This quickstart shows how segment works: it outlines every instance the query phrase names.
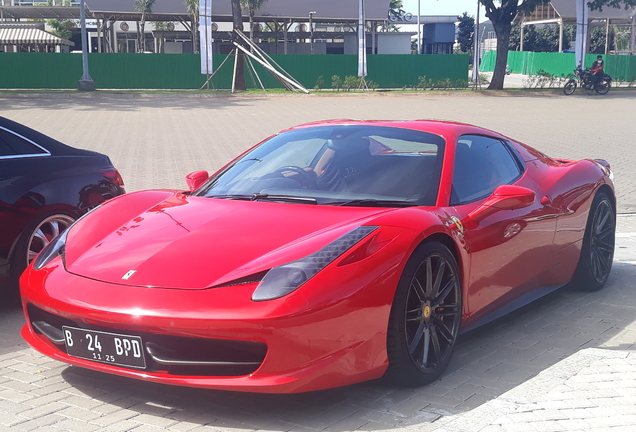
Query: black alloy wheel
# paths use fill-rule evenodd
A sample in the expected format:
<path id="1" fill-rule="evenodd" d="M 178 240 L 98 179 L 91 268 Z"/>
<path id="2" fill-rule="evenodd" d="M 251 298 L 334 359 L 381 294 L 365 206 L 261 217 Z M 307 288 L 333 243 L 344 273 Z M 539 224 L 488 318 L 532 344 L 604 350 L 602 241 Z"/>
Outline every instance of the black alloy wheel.
<path id="1" fill-rule="evenodd" d="M 584 237 L 579 263 L 577 268 L 575 281 L 577 288 L 587 291 L 595 291 L 601 289 L 607 281 L 612 267 L 615 243 L 616 215 L 612 201 L 606 193 L 600 191 L 595 197 L 592 204 Z"/>
<path id="2" fill-rule="evenodd" d="M 389 367 L 385 376 L 392 381 L 404 386 L 418 386 L 430 383 L 438 379 L 450 362 L 460 328 L 462 309 L 461 278 L 455 257 L 444 244 L 436 242 L 428 242 L 419 247 L 409 259 L 399 283 L 392 308 L 389 323 L 387 345 L 389 360 Z"/>
<path id="3" fill-rule="evenodd" d="M 565 85 L 563 89 L 564 94 L 566 95 L 570 95 L 574 93 L 577 87 L 577 83 L 575 79 L 570 79 Z"/>

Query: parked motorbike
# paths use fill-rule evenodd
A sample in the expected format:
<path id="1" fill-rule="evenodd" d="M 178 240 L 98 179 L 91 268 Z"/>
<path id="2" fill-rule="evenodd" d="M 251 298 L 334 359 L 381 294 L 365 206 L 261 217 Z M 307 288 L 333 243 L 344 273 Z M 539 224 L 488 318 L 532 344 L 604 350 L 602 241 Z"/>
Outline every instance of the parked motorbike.
<path id="1" fill-rule="evenodd" d="M 610 89 L 612 80 L 611 76 L 602 72 L 602 75 L 596 83 L 594 77 L 589 69 L 584 70 L 579 66 L 574 71 L 574 73 L 577 78 L 573 78 L 568 80 L 563 88 L 564 95 L 569 95 L 573 94 L 579 84 L 584 89 L 592 91 L 593 90 L 597 93 L 603 95 L 607 93 Z"/>

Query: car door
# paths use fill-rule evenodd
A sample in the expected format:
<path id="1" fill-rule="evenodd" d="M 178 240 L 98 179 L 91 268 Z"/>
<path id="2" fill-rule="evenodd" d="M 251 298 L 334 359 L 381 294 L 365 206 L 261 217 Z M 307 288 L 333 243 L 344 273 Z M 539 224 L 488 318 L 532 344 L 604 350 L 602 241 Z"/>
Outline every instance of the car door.
<path id="1" fill-rule="evenodd" d="M 451 204 L 467 223 L 464 229 L 464 236 L 470 259 L 470 273 L 466 281 L 468 310 L 475 320 L 521 295 L 541 286 L 548 271 L 546 258 L 552 251 L 557 216 L 551 207 L 544 205 L 546 193 L 526 172 L 526 168 L 522 160 L 507 142 L 493 137 L 474 135 L 463 135 L 457 140 L 451 198 Z M 469 213 L 477 208 L 499 185 L 512 184 L 530 189 L 535 193 L 534 202 L 529 206 L 512 210 L 501 210 L 493 213 L 478 222 L 470 223 Z"/>
<path id="2" fill-rule="evenodd" d="M 29 141 L 7 129 L 0 127 L 0 228 L 0 280 L 8 276 L 10 252 L 17 238 L 25 227 L 29 223 L 37 209 L 44 204 L 44 198 L 35 194 L 29 194 L 30 186 L 29 179 L 47 172 L 45 167 L 37 166 L 30 162 L 49 155 L 48 151 L 34 143 Z"/>

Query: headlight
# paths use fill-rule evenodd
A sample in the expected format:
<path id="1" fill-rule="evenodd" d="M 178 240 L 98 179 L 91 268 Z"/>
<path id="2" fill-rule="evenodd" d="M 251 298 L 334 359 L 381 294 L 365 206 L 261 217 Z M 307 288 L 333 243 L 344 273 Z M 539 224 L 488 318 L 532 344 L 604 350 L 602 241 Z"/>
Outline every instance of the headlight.
<path id="1" fill-rule="evenodd" d="M 70 226 L 65 230 L 46 246 L 38 255 L 35 260 L 34 265 L 34 270 L 39 270 L 47 264 L 56 257 L 63 254 L 66 243 L 67 234 L 70 228 Z"/>
<path id="2" fill-rule="evenodd" d="M 296 261 L 280 266 L 272 268 L 264 277 L 252 295 L 252 301 L 260 301 L 276 299 L 286 295 L 297 289 L 328 265 L 376 229 L 376 226 L 360 226 L 345 234 L 315 253 Z"/>
<path id="3" fill-rule="evenodd" d="M 33 264 L 34 270 L 39 270 L 42 268 L 56 257 L 64 254 L 64 250 L 66 243 L 68 233 L 72 227 L 89 214 L 101 206 L 100 204 L 83 215 L 69 226 L 46 246 L 37 256 Z"/>

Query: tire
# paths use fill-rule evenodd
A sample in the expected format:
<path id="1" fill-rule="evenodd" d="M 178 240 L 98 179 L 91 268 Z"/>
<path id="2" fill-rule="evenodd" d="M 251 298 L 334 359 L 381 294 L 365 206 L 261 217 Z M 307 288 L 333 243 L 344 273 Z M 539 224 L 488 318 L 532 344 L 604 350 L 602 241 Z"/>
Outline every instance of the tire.
<path id="1" fill-rule="evenodd" d="M 389 365 L 384 378 L 396 384 L 409 387 L 426 385 L 438 379 L 449 364 L 459 332 L 462 313 L 462 300 L 461 279 L 456 259 L 450 250 L 441 243 L 432 241 L 425 243 L 418 247 L 409 260 L 399 281 L 392 307 L 388 325 L 387 348 Z"/>
<path id="2" fill-rule="evenodd" d="M 577 87 L 577 81 L 573 79 L 569 79 L 563 88 L 563 93 L 566 95 L 570 95 L 574 93 Z"/>
<path id="3" fill-rule="evenodd" d="M 602 95 L 607 94 L 610 89 L 611 85 L 611 81 L 604 79 L 600 80 L 595 86 L 595 90 L 598 94 Z"/>
<path id="4" fill-rule="evenodd" d="M 42 249 L 76 220 L 76 217 L 68 213 L 55 212 L 40 218 L 30 224 L 22 234 L 20 238 L 11 262 L 11 273 L 17 279 L 26 268 Z"/>
<path id="5" fill-rule="evenodd" d="M 573 286 L 580 290 L 587 291 L 598 291 L 605 285 L 611 270 L 613 259 L 615 243 L 616 216 L 612 200 L 605 192 L 598 192 L 594 199 L 590 211 L 583 240 L 579 262 L 575 274 Z"/>

